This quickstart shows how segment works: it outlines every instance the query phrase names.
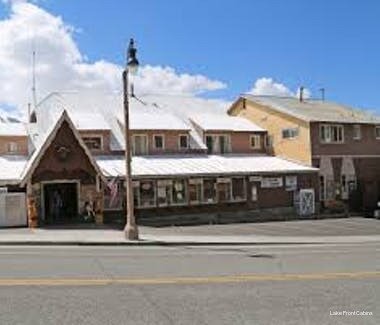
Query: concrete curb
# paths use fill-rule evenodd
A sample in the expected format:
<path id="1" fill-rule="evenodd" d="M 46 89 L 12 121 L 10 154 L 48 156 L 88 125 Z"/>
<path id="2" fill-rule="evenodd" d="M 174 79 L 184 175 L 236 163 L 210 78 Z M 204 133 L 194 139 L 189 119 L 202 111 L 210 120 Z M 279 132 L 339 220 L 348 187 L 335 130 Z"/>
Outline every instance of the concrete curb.
<path id="1" fill-rule="evenodd" d="M 266 241 L 242 242 L 230 242 L 226 241 L 220 242 L 210 242 L 170 241 L 172 242 L 164 241 L 145 241 L 118 242 L 109 242 L 93 241 L 89 242 L 79 241 L 6 241 L 0 242 L 0 247 L 3 246 L 244 246 L 273 245 L 340 245 L 374 243 L 378 243 L 380 242 L 371 240 L 358 242 L 328 241 L 324 242 L 318 241 L 272 241 L 264 242 Z"/>

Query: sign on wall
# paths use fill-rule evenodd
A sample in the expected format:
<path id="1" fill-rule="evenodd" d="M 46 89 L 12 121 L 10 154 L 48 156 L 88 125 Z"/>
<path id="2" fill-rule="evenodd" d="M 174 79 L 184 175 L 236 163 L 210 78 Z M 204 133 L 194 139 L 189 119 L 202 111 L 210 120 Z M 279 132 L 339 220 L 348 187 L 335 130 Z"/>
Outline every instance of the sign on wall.
<path id="1" fill-rule="evenodd" d="M 260 182 L 262 181 L 262 177 L 260 176 L 250 176 L 249 179 L 250 182 Z"/>
<path id="2" fill-rule="evenodd" d="M 287 191 L 295 191 L 297 188 L 297 176 L 286 176 L 285 179 L 285 186 Z"/>
<path id="3" fill-rule="evenodd" d="M 281 177 L 264 177 L 263 179 L 262 177 L 261 186 L 263 188 L 279 188 L 283 186 L 283 178 Z"/>

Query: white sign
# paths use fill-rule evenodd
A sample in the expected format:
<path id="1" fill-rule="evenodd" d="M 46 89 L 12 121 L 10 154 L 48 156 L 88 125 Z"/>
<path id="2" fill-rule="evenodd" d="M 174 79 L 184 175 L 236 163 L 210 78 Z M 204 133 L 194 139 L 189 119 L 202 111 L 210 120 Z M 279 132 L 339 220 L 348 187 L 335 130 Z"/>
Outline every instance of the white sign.
<path id="1" fill-rule="evenodd" d="M 262 179 L 261 183 L 261 187 L 264 188 L 279 188 L 283 186 L 283 178 L 281 177 L 266 177 Z"/>
<path id="2" fill-rule="evenodd" d="M 250 176 L 249 179 L 250 182 L 260 182 L 262 181 L 262 177 L 260 176 Z"/>
<path id="3" fill-rule="evenodd" d="M 231 179 L 229 178 L 217 178 L 217 183 L 230 183 L 231 181 Z"/>
<path id="4" fill-rule="evenodd" d="M 285 182 L 286 190 L 289 191 L 293 191 L 297 189 L 297 176 L 286 176 L 285 178 Z"/>

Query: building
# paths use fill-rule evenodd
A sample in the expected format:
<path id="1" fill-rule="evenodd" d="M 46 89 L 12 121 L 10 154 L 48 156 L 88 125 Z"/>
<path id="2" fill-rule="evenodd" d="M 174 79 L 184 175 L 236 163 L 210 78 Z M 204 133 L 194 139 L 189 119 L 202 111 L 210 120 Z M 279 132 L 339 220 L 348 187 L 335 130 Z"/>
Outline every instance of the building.
<path id="1" fill-rule="evenodd" d="M 372 211 L 380 200 L 380 118 L 374 116 L 369 113 L 327 101 L 302 98 L 286 97 L 242 95 L 228 110 L 230 115 L 243 117 L 255 123 L 268 131 L 267 143 L 272 154 L 306 164 L 320 169 L 320 198 L 325 207 L 332 209 L 339 207 L 339 202 L 345 202 L 351 210 L 360 211 Z"/>
<path id="2" fill-rule="evenodd" d="M 186 118 L 174 108 L 146 96 L 130 98 L 131 111 L 130 124 L 132 135 L 132 171 L 135 209 L 138 222 L 147 222 L 173 215 L 179 223 L 192 219 L 200 221 L 241 220 L 255 220 L 300 215 L 312 215 L 318 207 L 318 169 L 267 154 L 265 143 L 268 131 L 243 118 L 224 115 L 195 114 Z M 100 94 L 68 93 L 52 93 L 39 103 L 31 115 L 29 123 L 0 123 L 0 185 L 3 190 L 2 197 L 14 193 L 27 195 L 33 204 L 28 205 L 29 225 L 38 225 L 81 222 L 85 221 L 99 223 L 124 222 L 125 193 L 124 189 L 125 165 L 125 149 L 122 99 L 118 96 Z M 18 200 L 17 207 L 8 202 L 3 203 L 9 214 L 25 209 L 25 204 Z M 168 104 L 161 95 L 159 99 Z"/>

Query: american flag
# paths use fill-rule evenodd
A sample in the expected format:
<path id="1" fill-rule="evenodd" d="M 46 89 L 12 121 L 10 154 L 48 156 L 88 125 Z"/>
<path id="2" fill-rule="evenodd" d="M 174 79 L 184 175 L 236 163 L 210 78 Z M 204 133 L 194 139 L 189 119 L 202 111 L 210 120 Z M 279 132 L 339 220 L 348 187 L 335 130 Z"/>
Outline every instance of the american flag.
<path id="1" fill-rule="evenodd" d="M 111 207 L 117 202 L 118 190 L 118 177 L 116 177 L 111 180 L 111 181 L 107 183 L 107 186 L 110 191 L 110 197 L 109 206 Z"/>

